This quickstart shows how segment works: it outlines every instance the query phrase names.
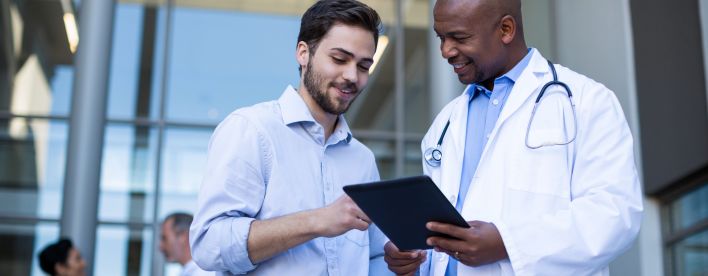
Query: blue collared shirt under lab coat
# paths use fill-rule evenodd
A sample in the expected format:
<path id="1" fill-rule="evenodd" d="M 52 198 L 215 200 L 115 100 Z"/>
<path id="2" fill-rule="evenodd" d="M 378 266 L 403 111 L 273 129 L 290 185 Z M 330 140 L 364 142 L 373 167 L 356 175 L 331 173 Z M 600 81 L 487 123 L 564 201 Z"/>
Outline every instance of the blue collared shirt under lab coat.
<path id="1" fill-rule="evenodd" d="M 317 238 L 292 248 L 258 264 L 252 264 L 248 256 L 247 239 L 252 221 L 272 218 L 326 206 L 343 195 L 342 186 L 349 184 L 377 181 L 379 177 L 373 153 L 352 136 L 344 117 L 340 116 L 336 129 L 325 142 L 323 127 L 314 120 L 307 106 L 297 92 L 289 86 L 277 101 L 266 102 L 234 111 L 216 128 L 209 145 L 207 166 L 198 201 L 198 209 L 190 230 L 190 239 L 193 257 L 198 265 L 208 270 L 221 271 L 225 274 L 284 275 L 368 275 L 370 256 L 382 255 L 383 235 L 372 226 L 368 231 L 351 230 L 340 236 L 331 238 Z"/>
<path id="2" fill-rule="evenodd" d="M 494 82 L 493 91 L 490 91 L 481 85 L 473 84 L 468 86 L 466 91 L 469 95 L 470 99 L 468 108 L 465 144 L 465 150 L 462 173 L 460 180 L 460 190 L 456 205 L 457 210 L 461 212 L 468 189 L 477 167 L 488 138 L 494 127 L 508 96 L 512 89 L 516 81 L 527 66 L 533 54 L 534 49 L 529 49 L 527 55 L 514 67 L 508 72 L 500 77 L 496 78 Z M 457 261 L 451 257 L 445 275 L 453 276 L 457 276 Z"/>

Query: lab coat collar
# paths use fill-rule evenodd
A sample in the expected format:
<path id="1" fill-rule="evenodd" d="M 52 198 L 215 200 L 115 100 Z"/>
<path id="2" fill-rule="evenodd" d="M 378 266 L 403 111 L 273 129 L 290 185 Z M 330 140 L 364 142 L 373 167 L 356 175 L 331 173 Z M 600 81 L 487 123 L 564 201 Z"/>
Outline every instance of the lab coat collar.
<path id="1" fill-rule="evenodd" d="M 499 127 L 510 116 L 521 107 L 526 100 L 537 91 L 545 74 L 549 73 L 549 68 L 546 59 L 534 48 L 532 48 L 533 53 L 530 61 L 528 65 L 522 72 L 509 95 L 504 107 L 497 122 L 495 129 Z"/>

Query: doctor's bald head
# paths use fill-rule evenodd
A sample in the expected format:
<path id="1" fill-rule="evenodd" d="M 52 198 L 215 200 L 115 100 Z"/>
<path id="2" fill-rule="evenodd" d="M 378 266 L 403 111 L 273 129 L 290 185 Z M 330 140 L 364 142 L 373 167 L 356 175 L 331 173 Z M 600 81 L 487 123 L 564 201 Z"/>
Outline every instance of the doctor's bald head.
<path id="1" fill-rule="evenodd" d="M 466 84 L 479 83 L 486 86 L 496 78 L 509 71 L 525 54 L 527 50 L 524 38 L 520 0 L 437 0 L 434 9 L 434 29 L 441 42 L 440 46 L 442 55 L 452 66 L 460 81 Z"/>

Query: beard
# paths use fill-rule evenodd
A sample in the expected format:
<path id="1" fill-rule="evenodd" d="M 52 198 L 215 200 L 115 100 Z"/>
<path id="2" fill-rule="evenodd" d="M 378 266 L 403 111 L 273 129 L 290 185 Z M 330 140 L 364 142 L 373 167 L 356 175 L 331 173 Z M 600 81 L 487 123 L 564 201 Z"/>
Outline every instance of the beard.
<path id="1" fill-rule="evenodd" d="M 360 92 L 354 83 L 346 81 L 342 83 L 328 83 L 325 85 L 324 77 L 313 69 L 313 58 L 311 55 L 309 64 L 307 64 L 303 79 L 305 88 L 307 89 L 309 94 L 314 100 L 325 112 L 336 115 L 340 115 L 346 112 L 356 98 L 356 97 L 349 101 L 333 96 L 329 98 L 326 92 L 327 88 L 334 87 L 340 89 L 350 89 L 356 93 Z"/>

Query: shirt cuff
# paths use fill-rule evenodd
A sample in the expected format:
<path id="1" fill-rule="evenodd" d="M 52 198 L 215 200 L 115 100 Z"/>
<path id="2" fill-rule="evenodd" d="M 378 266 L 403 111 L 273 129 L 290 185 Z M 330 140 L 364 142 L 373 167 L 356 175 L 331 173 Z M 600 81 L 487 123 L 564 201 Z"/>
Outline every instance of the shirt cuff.
<path id="1" fill-rule="evenodd" d="M 255 269 L 257 265 L 253 264 L 249 258 L 247 245 L 248 243 L 248 237 L 250 230 L 250 226 L 254 219 L 255 218 L 243 217 L 234 217 L 221 224 L 221 239 L 220 252 L 225 264 L 229 271 L 235 274 L 244 274 Z"/>

